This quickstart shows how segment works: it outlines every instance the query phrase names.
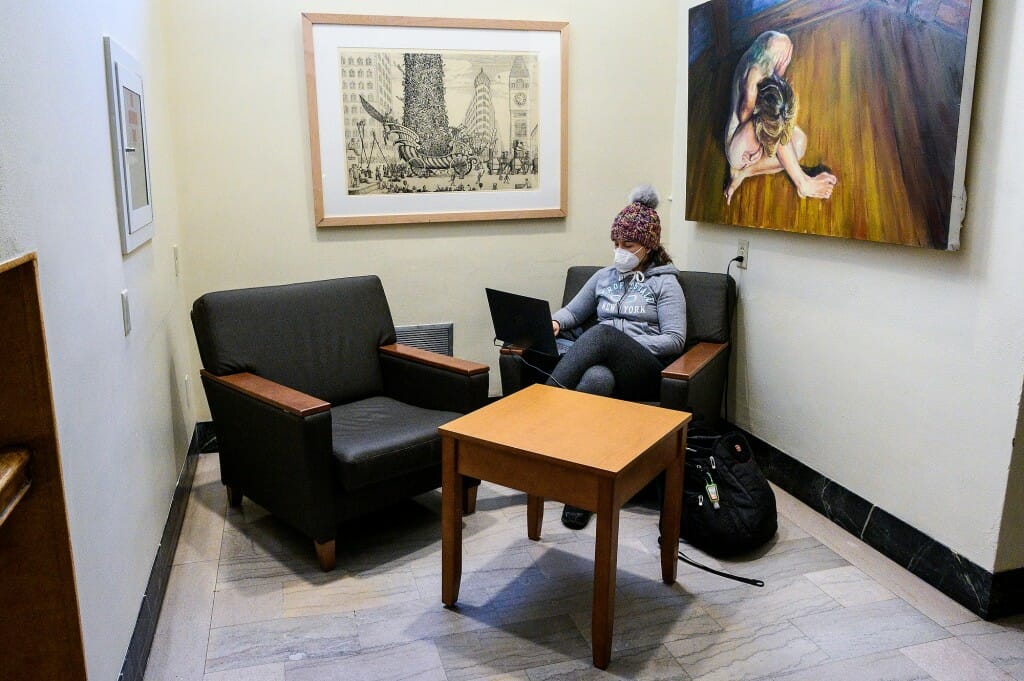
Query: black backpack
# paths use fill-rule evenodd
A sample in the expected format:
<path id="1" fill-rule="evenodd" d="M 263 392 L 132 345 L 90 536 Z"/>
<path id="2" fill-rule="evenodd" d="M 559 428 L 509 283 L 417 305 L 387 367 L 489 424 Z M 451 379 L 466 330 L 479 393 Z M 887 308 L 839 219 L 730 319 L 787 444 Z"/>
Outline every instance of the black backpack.
<path id="1" fill-rule="evenodd" d="M 733 431 L 722 435 L 692 428 L 687 438 L 687 450 L 685 463 L 683 505 L 680 533 L 682 539 L 710 555 L 724 557 L 750 551 L 768 542 L 778 530 L 775 496 L 764 475 L 753 457 L 750 445 L 741 433 Z"/>

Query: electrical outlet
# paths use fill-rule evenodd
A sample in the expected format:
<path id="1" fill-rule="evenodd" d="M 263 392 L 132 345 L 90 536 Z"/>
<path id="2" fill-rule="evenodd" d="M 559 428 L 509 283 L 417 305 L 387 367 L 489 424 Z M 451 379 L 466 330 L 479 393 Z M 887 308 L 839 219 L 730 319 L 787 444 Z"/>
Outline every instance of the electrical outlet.
<path id="1" fill-rule="evenodd" d="M 184 377 L 185 395 L 185 403 L 187 409 L 191 409 L 191 382 L 190 375 L 186 374 Z"/>
<path id="2" fill-rule="evenodd" d="M 172 245 L 173 258 L 174 272 L 176 277 L 180 276 L 179 250 L 177 245 Z"/>
<path id="3" fill-rule="evenodd" d="M 749 262 L 749 241 L 745 239 L 740 239 L 738 244 L 737 257 L 742 257 L 742 261 L 738 262 L 738 267 L 741 269 L 746 269 Z"/>

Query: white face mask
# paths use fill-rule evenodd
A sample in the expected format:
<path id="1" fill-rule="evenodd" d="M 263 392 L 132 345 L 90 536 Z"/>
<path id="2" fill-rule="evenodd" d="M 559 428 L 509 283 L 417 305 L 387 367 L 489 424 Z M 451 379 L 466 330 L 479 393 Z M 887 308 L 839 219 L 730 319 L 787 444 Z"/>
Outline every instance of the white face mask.
<path id="1" fill-rule="evenodd" d="M 615 248 L 613 264 L 616 269 L 621 273 L 625 273 L 634 270 L 640 263 L 640 258 L 635 254 L 641 250 L 642 246 L 631 252 L 622 248 Z"/>

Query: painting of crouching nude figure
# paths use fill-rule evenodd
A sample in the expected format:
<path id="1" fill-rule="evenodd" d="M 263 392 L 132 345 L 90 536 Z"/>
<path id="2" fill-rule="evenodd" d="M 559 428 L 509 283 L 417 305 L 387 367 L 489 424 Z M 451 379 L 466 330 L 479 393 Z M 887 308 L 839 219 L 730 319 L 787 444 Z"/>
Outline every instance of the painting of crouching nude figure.
<path id="1" fill-rule="evenodd" d="M 686 219 L 956 251 L 964 206 L 963 185 L 979 7 L 966 0 L 711 0 L 689 10 L 689 45 Z"/>

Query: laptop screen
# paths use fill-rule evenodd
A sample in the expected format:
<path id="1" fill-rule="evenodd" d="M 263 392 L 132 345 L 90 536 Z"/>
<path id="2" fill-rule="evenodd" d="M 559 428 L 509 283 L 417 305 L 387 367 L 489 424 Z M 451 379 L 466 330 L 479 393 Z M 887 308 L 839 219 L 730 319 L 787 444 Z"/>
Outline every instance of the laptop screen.
<path id="1" fill-rule="evenodd" d="M 554 356 L 559 354 L 552 327 L 550 307 L 548 301 L 488 288 L 486 292 L 496 338 L 504 343 Z"/>

